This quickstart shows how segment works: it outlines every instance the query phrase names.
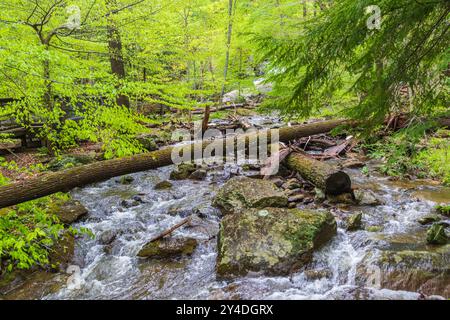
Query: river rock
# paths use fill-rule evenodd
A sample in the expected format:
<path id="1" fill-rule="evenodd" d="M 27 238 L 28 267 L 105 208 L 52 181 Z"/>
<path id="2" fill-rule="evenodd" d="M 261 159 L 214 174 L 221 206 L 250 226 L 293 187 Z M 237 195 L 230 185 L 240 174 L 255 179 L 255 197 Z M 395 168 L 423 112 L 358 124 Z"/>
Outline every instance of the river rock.
<path id="1" fill-rule="evenodd" d="M 429 244 L 438 245 L 446 245 L 449 239 L 445 231 L 446 225 L 445 225 L 438 223 L 434 223 L 431 227 L 427 232 L 427 241 Z"/>
<path id="2" fill-rule="evenodd" d="M 135 179 L 131 176 L 122 176 L 117 182 L 123 185 L 129 185 L 134 182 Z"/>
<path id="3" fill-rule="evenodd" d="M 376 285 L 382 288 L 394 290 L 400 290 L 416 292 L 420 292 L 426 295 L 438 295 L 446 298 L 450 298 L 450 244 L 435 251 L 387 251 L 373 252 L 369 253 L 357 267 L 357 276 L 356 281 L 357 285 L 366 286 L 375 279 Z"/>
<path id="4" fill-rule="evenodd" d="M 77 221 L 87 214 L 88 210 L 78 201 L 72 200 L 68 200 L 70 201 L 58 202 L 54 203 L 50 208 L 49 212 L 57 216 L 63 224 L 71 224 Z"/>
<path id="5" fill-rule="evenodd" d="M 191 174 L 197 170 L 196 165 L 192 163 L 185 163 L 178 165 L 176 169 L 171 172 L 170 177 L 171 180 L 185 180 L 189 178 Z"/>
<path id="6" fill-rule="evenodd" d="M 311 261 L 313 252 L 329 241 L 336 233 L 337 228 L 335 219 L 331 213 L 327 212 L 277 208 L 268 208 L 264 209 L 247 209 L 239 214 L 227 215 L 221 222 L 218 243 L 217 274 L 223 278 L 231 278 L 245 275 L 249 272 L 257 272 L 269 275 L 286 275 L 298 270 Z"/>
<path id="7" fill-rule="evenodd" d="M 163 181 L 156 184 L 154 188 L 156 190 L 164 190 L 171 189 L 173 186 L 174 185 L 170 182 L 166 180 L 167 181 Z"/>
<path id="8" fill-rule="evenodd" d="M 437 215 L 428 215 L 419 219 L 418 222 L 419 223 L 422 225 L 426 225 L 441 221 L 441 218 Z"/>
<path id="9" fill-rule="evenodd" d="M 372 191 L 368 190 L 360 190 L 360 189 L 354 191 L 354 195 L 357 203 L 362 206 L 377 206 L 382 204 L 382 202 Z"/>
<path id="10" fill-rule="evenodd" d="M 201 169 L 194 171 L 189 177 L 189 179 L 194 180 L 201 181 L 206 179 L 207 175 L 207 171 L 203 169 Z"/>
<path id="11" fill-rule="evenodd" d="M 354 231 L 362 229 L 362 223 L 363 213 L 361 212 L 359 212 L 352 215 L 347 219 L 346 224 L 346 230 L 349 231 Z"/>
<path id="12" fill-rule="evenodd" d="M 145 258 L 169 258 L 176 257 L 182 255 L 191 255 L 197 247 L 198 243 L 196 239 L 190 238 L 164 238 L 164 239 L 148 243 L 142 248 L 138 254 L 138 257 Z"/>
<path id="13" fill-rule="evenodd" d="M 223 214 L 237 213 L 249 208 L 282 207 L 288 207 L 288 198 L 282 191 L 271 182 L 267 180 L 253 179 L 245 177 L 235 177 L 228 181 L 219 191 L 213 201 L 213 205 L 221 209 Z"/>

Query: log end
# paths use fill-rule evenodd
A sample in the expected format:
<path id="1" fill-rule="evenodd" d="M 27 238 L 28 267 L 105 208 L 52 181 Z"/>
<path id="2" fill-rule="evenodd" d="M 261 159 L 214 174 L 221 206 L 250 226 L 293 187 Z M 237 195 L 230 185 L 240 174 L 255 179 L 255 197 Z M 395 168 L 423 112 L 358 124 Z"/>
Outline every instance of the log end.
<path id="1" fill-rule="evenodd" d="M 326 181 L 326 186 L 325 193 L 331 195 L 340 195 L 342 194 L 351 192 L 352 183 L 350 177 L 346 173 L 342 171 L 337 171 L 339 172 L 334 173 L 327 178 Z"/>

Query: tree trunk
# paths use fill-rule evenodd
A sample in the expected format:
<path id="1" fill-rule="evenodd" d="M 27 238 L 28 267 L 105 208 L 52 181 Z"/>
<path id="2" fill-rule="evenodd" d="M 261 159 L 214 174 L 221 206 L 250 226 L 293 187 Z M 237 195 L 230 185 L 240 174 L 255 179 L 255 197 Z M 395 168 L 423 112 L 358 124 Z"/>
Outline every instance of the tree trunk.
<path id="1" fill-rule="evenodd" d="M 224 73 L 224 81 L 221 92 L 221 99 L 222 99 L 225 93 L 226 86 L 226 82 L 228 77 L 228 72 L 230 56 L 231 45 L 233 26 L 233 0 L 229 0 L 228 15 L 229 21 L 228 25 L 227 42 L 227 47 L 225 60 Z"/>
<path id="2" fill-rule="evenodd" d="M 351 192 L 351 179 L 345 172 L 341 171 L 327 163 L 319 161 L 299 153 L 292 153 L 286 160 L 288 167 L 292 170 L 296 171 L 306 180 L 310 182 L 318 188 L 322 190 L 329 195 L 339 195 L 345 193 Z"/>
<path id="3" fill-rule="evenodd" d="M 108 17 L 107 29 L 108 31 L 108 46 L 110 58 L 111 72 L 116 75 L 119 80 L 125 79 L 126 75 L 121 36 L 119 31 L 113 18 L 114 10 L 117 10 L 117 0 L 108 0 L 107 3 L 110 13 Z M 122 94 L 117 97 L 117 104 L 120 106 L 126 106 L 128 109 L 130 106 L 130 102 L 128 97 Z"/>
<path id="4" fill-rule="evenodd" d="M 172 155 L 172 151 L 191 153 L 198 148 L 204 149 L 212 143 L 210 140 L 205 142 L 196 144 L 178 147 L 169 147 L 165 149 L 157 151 L 125 158 L 109 160 L 78 167 L 72 168 L 59 172 L 46 174 L 8 185 L 0 187 L 0 208 L 6 207 L 32 200 L 59 192 L 67 192 L 77 187 L 82 187 L 92 183 L 103 181 L 111 178 L 124 175 L 154 169 L 173 164 Z M 337 127 L 343 125 L 352 125 L 353 122 L 345 120 L 334 120 L 317 123 L 283 128 L 279 130 L 279 138 L 281 142 L 287 142 L 304 137 L 328 132 Z M 254 141 L 254 136 L 258 135 L 262 137 L 267 137 L 267 142 L 271 143 L 271 137 L 274 131 L 270 131 L 267 133 L 261 133 L 245 135 L 246 139 L 246 144 L 248 147 L 250 141 Z M 213 143 L 223 143 L 224 147 L 232 143 L 236 145 L 236 137 L 220 140 Z"/>

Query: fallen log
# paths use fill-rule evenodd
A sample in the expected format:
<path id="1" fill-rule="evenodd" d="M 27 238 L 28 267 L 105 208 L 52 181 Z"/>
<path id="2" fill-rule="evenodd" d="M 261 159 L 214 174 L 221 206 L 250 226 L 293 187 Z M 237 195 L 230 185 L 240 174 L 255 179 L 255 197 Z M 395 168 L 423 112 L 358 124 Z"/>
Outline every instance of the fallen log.
<path id="1" fill-rule="evenodd" d="M 291 153 L 286 160 L 288 167 L 292 170 L 297 172 L 306 180 L 310 182 L 318 188 L 322 190 L 329 195 L 338 195 L 351 192 L 351 185 L 352 183 L 350 177 L 344 172 L 327 163 L 316 160 L 306 155 L 298 153 Z"/>
<path id="2" fill-rule="evenodd" d="M 199 147 L 203 150 L 213 143 L 223 143 L 223 147 L 229 145 L 230 143 L 235 145 L 239 135 L 231 138 L 213 141 L 206 141 L 188 145 L 172 147 L 156 151 L 118 159 L 109 160 L 72 168 L 60 172 L 50 173 L 39 176 L 33 177 L 25 181 L 21 181 L 0 187 L 0 209 L 53 194 L 59 192 L 67 192 L 77 187 L 82 187 L 90 184 L 107 180 L 111 178 L 133 173 L 159 168 L 173 164 L 172 156 L 172 152 L 190 152 L 195 160 L 195 152 Z M 300 138 L 328 132 L 339 126 L 346 125 L 354 125 L 354 122 L 346 120 L 333 120 L 303 125 L 283 128 L 279 129 L 279 140 L 282 142 L 288 142 Z M 250 141 L 257 135 L 263 137 L 267 137 L 267 142 L 271 142 L 271 137 L 274 131 L 259 133 L 252 133 L 245 136 L 245 143 L 248 147 Z"/>
<path id="3" fill-rule="evenodd" d="M 183 226 L 189 223 L 192 219 L 190 217 L 183 220 L 179 223 L 172 227 L 164 231 L 164 232 L 150 240 L 149 243 L 155 242 L 164 238 L 171 234 L 178 229 L 179 229 Z"/>

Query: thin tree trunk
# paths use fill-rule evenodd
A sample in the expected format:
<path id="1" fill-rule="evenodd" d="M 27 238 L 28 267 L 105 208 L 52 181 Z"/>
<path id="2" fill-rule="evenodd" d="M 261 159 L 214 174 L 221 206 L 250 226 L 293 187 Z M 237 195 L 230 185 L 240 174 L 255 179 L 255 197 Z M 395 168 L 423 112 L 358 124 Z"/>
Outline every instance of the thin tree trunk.
<path id="1" fill-rule="evenodd" d="M 111 72 L 116 75 L 119 81 L 126 78 L 126 74 L 121 36 L 113 17 L 115 13 L 110 13 L 107 20 L 108 20 L 107 26 L 108 34 L 108 46 L 110 58 Z M 117 98 L 117 104 L 121 106 L 125 106 L 128 108 L 130 107 L 130 103 L 129 99 L 126 95 L 120 94 Z M 110 12 L 114 12 L 117 8 L 117 0 L 107 0 L 107 5 Z"/>
<path id="2" fill-rule="evenodd" d="M 224 81 L 221 92 L 221 99 L 222 99 L 225 93 L 227 78 L 228 78 L 228 74 L 230 55 L 232 37 L 233 25 L 233 14 L 234 6 L 237 2 L 232 2 L 237 0 L 229 0 L 228 15 L 228 23 L 227 44 L 226 56 L 224 70 Z"/>

